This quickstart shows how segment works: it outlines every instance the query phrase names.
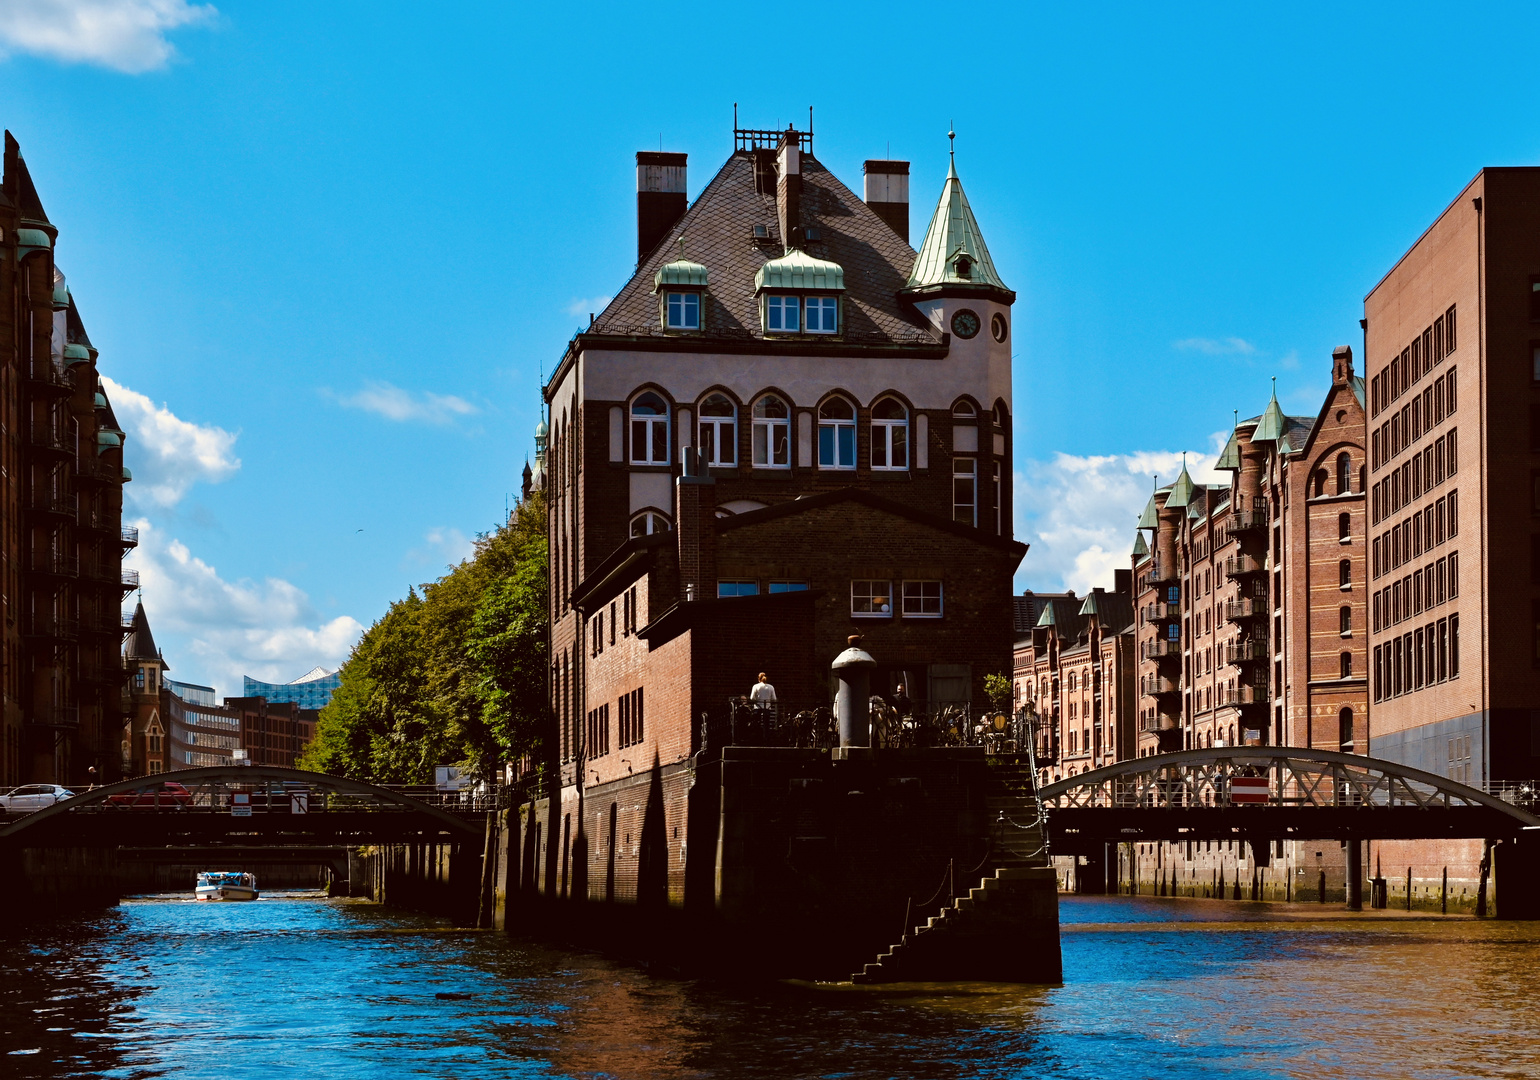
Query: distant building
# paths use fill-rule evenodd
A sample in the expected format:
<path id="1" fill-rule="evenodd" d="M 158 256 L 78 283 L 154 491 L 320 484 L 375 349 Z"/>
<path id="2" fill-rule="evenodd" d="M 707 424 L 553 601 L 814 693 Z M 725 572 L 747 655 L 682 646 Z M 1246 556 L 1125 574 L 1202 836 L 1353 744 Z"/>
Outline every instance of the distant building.
<path id="1" fill-rule="evenodd" d="M 262 697 L 270 703 L 288 702 L 308 710 L 318 710 L 324 707 L 340 684 L 340 670 L 329 671 L 319 666 L 290 683 L 267 683 L 247 676 L 243 677 L 243 698 Z"/>
<path id="2" fill-rule="evenodd" d="M 163 685 L 190 704 L 212 706 L 218 706 L 217 694 L 214 688 L 193 684 L 184 683 L 170 679 L 162 679 Z"/>
<path id="3" fill-rule="evenodd" d="M 255 697 L 226 697 L 224 705 L 239 716 L 240 744 L 247 752 L 252 765 L 268 765 L 292 768 L 314 734 L 318 714 L 316 710 L 304 708 L 291 702 L 277 702 Z"/>

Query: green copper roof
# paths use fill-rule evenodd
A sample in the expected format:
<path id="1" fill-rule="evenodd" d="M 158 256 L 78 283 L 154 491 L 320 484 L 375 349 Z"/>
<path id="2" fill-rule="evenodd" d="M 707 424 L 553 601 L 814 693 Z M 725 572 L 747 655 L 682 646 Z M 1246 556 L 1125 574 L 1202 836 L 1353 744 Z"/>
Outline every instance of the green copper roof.
<path id="1" fill-rule="evenodd" d="M 26 228 L 20 228 L 16 230 L 17 256 L 18 260 L 38 250 L 52 250 L 52 242 L 47 232 L 40 229 Z"/>
<path id="2" fill-rule="evenodd" d="M 122 446 L 122 438 L 118 433 L 104 430 L 97 433 L 97 449 L 99 454 L 109 449 L 115 449 Z"/>
<path id="3" fill-rule="evenodd" d="M 1215 465 L 1215 469 L 1236 470 L 1241 469 L 1238 434 L 1237 430 L 1232 430 L 1228 440 Z"/>
<path id="4" fill-rule="evenodd" d="M 70 294 L 66 283 L 61 277 L 57 282 L 53 291 L 53 309 L 57 311 L 67 310 L 70 305 Z"/>
<path id="5" fill-rule="evenodd" d="M 1183 508 L 1188 506 L 1194 493 L 1195 486 L 1184 463 L 1182 471 L 1177 480 L 1172 487 L 1171 493 L 1165 505 L 1165 509 Z"/>
<path id="6" fill-rule="evenodd" d="M 1055 626 L 1057 623 L 1055 612 L 1055 606 L 1051 601 L 1045 604 L 1036 626 L 1045 627 Z"/>
<path id="7" fill-rule="evenodd" d="M 779 258 L 767 261 L 755 274 L 755 290 L 778 289 L 815 289 L 844 290 L 844 270 L 839 264 L 816 258 L 794 247 Z"/>
<path id="8" fill-rule="evenodd" d="M 1131 554 L 1136 558 L 1140 558 L 1148 556 L 1149 550 L 1144 538 L 1142 531 L 1136 531 L 1136 537 Z"/>
<path id="9" fill-rule="evenodd" d="M 655 275 L 655 287 L 675 286 L 706 287 L 708 274 L 706 267 L 701 264 L 680 259 L 663 265 Z"/>
<path id="10" fill-rule="evenodd" d="M 130 470 L 125 464 L 122 469 L 122 478 L 123 482 L 131 482 L 133 478 Z"/>
<path id="11" fill-rule="evenodd" d="M 72 343 L 64 345 L 63 356 L 67 363 L 79 362 L 83 361 L 87 362 L 91 361 L 90 349 L 84 345 Z"/>
<path id="12" fill-rule="evenodd" d="M 1274 393 L 1252 436 L 1252 442 L 1276 441 L 1285 433 L 1285 419 L 1280 406 Z"/>
<path id="13" fill-rule="evenodd" d="M 1139 518 L 1137 529 L 1157 529 L 1159 524 L 1158 516 L 1159 508 L 1153 494 Z"/>
<path id="14" fill-rule="evenodd" d="M 941 196 L 915 260 L 906 288 L 914 289 L 932 286 L 957 285 L 991 286 L 1009 292 L 995 268 L 978 224 L 955 170 L 955 163 L 950 168 Z"/>
<path id="15" fill-rule="evenodd" d="M 94 406 L 98 408 L 103 408 L 107 406 L 107 400 L 104 394 L 99 391 L 94 394 Z"/>
<path id="16" fill-rule="evenodd" d="M 1101 591 L 1100 589 L 1093 589 L 1086 597 L 1079 611 L 1081 615 L 1102 617 L 1104 614 L 1098 601 L 1098 596 Z"/>

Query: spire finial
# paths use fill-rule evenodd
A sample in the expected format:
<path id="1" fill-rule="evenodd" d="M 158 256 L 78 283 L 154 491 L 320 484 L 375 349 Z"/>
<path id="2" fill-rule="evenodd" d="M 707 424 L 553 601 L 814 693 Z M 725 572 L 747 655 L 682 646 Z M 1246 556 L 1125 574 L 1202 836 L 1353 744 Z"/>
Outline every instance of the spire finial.
<path id="1" fill-rule="evenodd" d="M 1272 387 L 1272 397 L 1276 400 L 1276 375 L 1271 377 Z"/>
<path id="2" fill-rule="evenodd" d="M 955 173 L 955 142 L 956 134 L 949 121 L 949 129 L 948 133 L 949 145 L 949 151 L 952 169 Z"/>
<path id="3" fill-rule="evenodd" d="M 678 241 L 680 256 L 680 260 L 683 261 L 686 259 L 685 236 L 681 234 Z"/>

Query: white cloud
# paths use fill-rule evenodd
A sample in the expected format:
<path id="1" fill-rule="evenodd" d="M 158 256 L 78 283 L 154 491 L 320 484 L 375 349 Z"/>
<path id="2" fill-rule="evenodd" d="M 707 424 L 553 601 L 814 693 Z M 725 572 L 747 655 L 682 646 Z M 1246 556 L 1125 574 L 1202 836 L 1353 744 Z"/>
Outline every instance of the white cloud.
<path id="1" fill-rule="evenodd" d="M 596 315 L 604 310 L 614 297 L 608 296 L 598 296 L 590 298 L 577 298 L 571 301 L 564 310 L 569 316 L 582 317 L 591 314 Z"/>
<path id="2" fill-rule="evenodd" d="M 1252 355 L 1256 353 L 1255 345 L 1239 337 L 1231 337 L 1215 339 L 1196 337 L 1184 339 L 1173 342 L 1173 347 L 1179 350 L 1200 352 L 1209 355 Z"/>
<path id="3" fill-rule="evenodd" d="M 1023 586 L 1052 592 L 1070 587 L 1082 595 L 1094 586 L 1112 587 L 1114 568 L 1128 567 L 1137 521 L 1154 487 L 1153 476 L 1158 476 L 1162 486 L 1174 481 L 1183 464 L 1181 452 L 1147 451 L 1130 454 L 1080 457 L 1059 453 L 1050 461 L 1030 461 L 1015 479 L 1018 538 L 1032 545 L 1018 574 Z M 1189 452 L 1185 463 L 1196 482 L 1226 486 L 1230 475 L 1213 471 L 1213 465 L 1228 433 L 1224 431 L 1213 436 L 1214 450 L 1208 454 Z"/>
<path id="4" fill-rule="evenodd" d="M 450 527 L 435 527 L 426 533 L 424 547 L 411 550 L 407 557 L 409 561 L 417 564 L 444 563 L 455 565 L 470 557 L 474 550 L 474 544 L 458 529 Z"/>
<path id="5" fill-rule="evenodd" d="M 175 416 L 165 405 L 158 406 L 146 396 L 103 376 L 102 380 L 116 415 L 128 434 L 125 454 L 136 479 L 124 489 L 131 502 L 141 506 L 166 508 L 177 504 L 197 480 L 217 483 L 228 478 L 242 466 L 233 453 L 237 435 L 218 427 L 198 425 Z"/>
<path id="6" fill-rule="evenodd" d="M 88 63 L 134 74 L 163 68 L 176 53 L 165 34 L 180 27 L 208 22 L 217 14 L 214 6 L 190 4 L 183 0 L 0 0 L 0 43 L 9 49 L 74 63 Z"/>
<path id="7" fill-rule="evenodd" d="M 397 422 L 420 421 L 441 424 L 450 423 L 456 416 L 471 415 L 479 411 L 476 406 L 458 396 L 435 394 L 427 391 L 417 395 L 387 382 L 369 381 L 363 389 L 353 394 L 340 396 L 328 390 L 322 392 L 333 397 L 343 406 L 369 412 Z"/>
<path id="8" fill-rule="evenodd" d="M 213 686 L 224 696 L 241 693 L 241 676 L 248 674 L 266 681 L 285 681 L 318 665 L 334 668 L 343 664 L 365 627 L 349 616 L 321 619 L 302 590 L 284 579 L 225 581 L 215 568 L 194 555 L 183 542 L 164 534 L 147 520 L 140 519 L 140 542 L 125 563 L 139 570 L 151 627 L 168 659 L 174 679 Z"/>

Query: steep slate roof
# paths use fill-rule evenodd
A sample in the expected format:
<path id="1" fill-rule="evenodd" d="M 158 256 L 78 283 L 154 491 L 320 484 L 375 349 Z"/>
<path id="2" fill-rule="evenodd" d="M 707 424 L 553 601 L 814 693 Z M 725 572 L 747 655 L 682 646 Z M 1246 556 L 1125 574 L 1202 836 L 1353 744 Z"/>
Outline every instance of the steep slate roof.
<path id="1" fill-rule="evenodd" d="M 1086 597 L 1080 612 L 1084 616 L 1096 615 L 1105 634 L 1116 634 L 1131 627 L 1134 623 L 1134 607 L 1132 597 L 1127 594 L 1110 593 L 1101 588 L 1095 588 Z"/>
<path id="2" fill-rule="evenodd" d="M 585 334 L 690 339 L 764 340 L 755 289 L 755 275 L 767 261 L 783 257 L 775 195 L 757 193 L 751 152 L 735 151 L 669 234 L 643 263 Z M 857 343 L 939 345 L 939 332 L 896 295 L 906 284 L 916 254 L 893 230 L 810 154 L 802 154 L 801 224 L 819 231 L 821 240 L 803 245 L 807 255 L 839 264 L 844 271 L 843 341 Z M 660 325 L 654 279 L 662 265 L 679 258 L 679 236 L 684 236 L 689 258 L 707 268 L 710 282 L 702 312 L 702 333 L 689 335 L 665 334 Z M 751 233 L 755 224 L 764 226 L 769 237 L 756 240 Z"/>
<path id="3" fill-rule="evenodd" d="M 133 616 L 132 629 L 124 644 L 124 656 L 130 658 L 160 659 L 165 670 L 169 670 L 171 665 L 164 663 L 155 644 L 142 603 L 138 603 Z"/>
<path id="4" fill-rule="evenodd" d="M 1013 597 L 1014 630 L 1019 635 L 1028 634 L 1038 623 L 1038 619 L 1050 600 L 1072 598 L 1073 593 L 1036 593 L 1028 589 L 1023 595 Z"/>

